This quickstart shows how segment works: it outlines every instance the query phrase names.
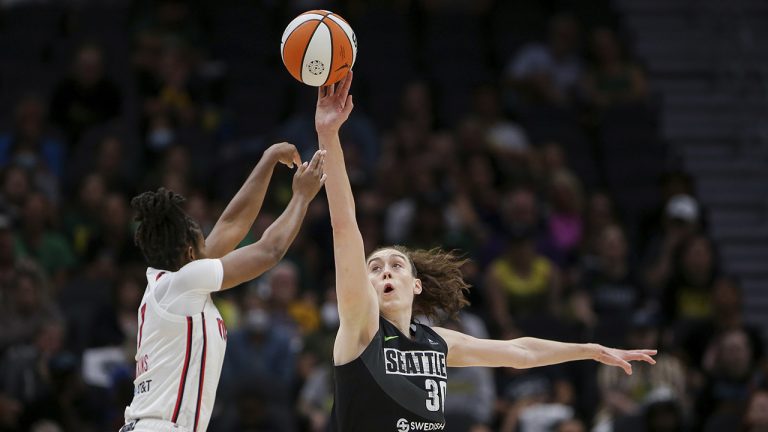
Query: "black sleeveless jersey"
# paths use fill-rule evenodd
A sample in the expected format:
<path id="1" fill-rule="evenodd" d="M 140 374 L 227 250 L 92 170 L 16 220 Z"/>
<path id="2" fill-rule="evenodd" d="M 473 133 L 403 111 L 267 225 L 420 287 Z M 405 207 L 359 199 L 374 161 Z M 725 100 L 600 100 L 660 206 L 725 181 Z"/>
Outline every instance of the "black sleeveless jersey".
<path id="1" fill-rule="evenodd" d="M 335 398 L 329 431 L 338 432 L 384 432 L 439 431 L 445 428 L 444 405 L 447 386 L 447 343 L 430 327 L 419 324 L 411 324 L 412 339 L 405 336 L 393 324 L 380 317 L 379 330 L 361 355 L 351 362 L 334 368 L 335 380 Z"/>

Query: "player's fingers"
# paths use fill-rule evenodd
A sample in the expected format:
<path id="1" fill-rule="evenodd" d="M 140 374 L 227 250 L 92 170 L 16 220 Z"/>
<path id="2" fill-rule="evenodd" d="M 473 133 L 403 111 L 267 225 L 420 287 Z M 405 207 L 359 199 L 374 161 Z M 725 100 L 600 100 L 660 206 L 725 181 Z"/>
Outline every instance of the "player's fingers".
<path id="1" fill-rule="evenodd" d="M 325 86 L 326 90 L 326 96 L 329 97 L 333 97 L 335 93 L 335 90 L 334 85 L 327 85 L 329 86 Z"/>
<path id="2" fill-rule="evenodd" d="M 324 155 L 324 151 L 322 150 L 317 150 L 313 156 L 310 162 L 309 167 L 310 170 L 316 171 L 319 164 L 320 159 L 325 156 Z"/>
<path id="3" fill-rule="evenodd" d="M 307 169 L 309 164 L 306 161 L 299 165 L 295 175 L 299 176 L 303 174 Z"/>
<path id="4" fill-rule="evenodd" d="M 615 365 L 620 367 L 629 375 L 633 374 L 632 373 L 632 367 L 630 363 L 623 359 L 619 357 L 612 354 L 608 354 L 614 362 Z"/>
<path id="5" fill-rule="evenodd" d="M 348 95 L 342 111 L 344 114 L 348 116 L 351 112 L 354 106 L 353 102 L 353 98 L 352 95 Z"/>
<path id="6" fill-rule="evenodd" d="M 301 165 L 302 162 L 301 159 L 299 152 L 294 148 L 293 152 L 292 153 L 292 158 L 295 165 L 297 166 Z"/>
<path id="7" fill-rule="evenodd" d="M 629 360 L 638 361 L 644 361 L 651 364 L 656 364 L 656 362 L 653 358 L 646 354 L 640 353 L 631 353 L 629 357 Z"/>
<path id="8" fill-rule="evenodd" d="M 353 74 L 354 73 L 350 70 L 342 81 L 342 86 L 340 92 L 340 97 L 342 100 L 346 100 L 350 90 L 352 82 Z"/>
<path id="9" fill-rule="evenodd" d="M 324 185 L 327 179 L 327 174 L 324 173 L 320 179 L 321 186 L 322 185 Z"/>

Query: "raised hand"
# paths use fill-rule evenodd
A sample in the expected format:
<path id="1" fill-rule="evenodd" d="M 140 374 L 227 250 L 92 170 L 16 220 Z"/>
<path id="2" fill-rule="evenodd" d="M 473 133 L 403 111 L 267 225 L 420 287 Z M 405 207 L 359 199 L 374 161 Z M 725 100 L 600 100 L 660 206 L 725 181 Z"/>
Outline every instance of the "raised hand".
<path id="1" fill-rule="evenodd" d="M 657 362 L 650 356 L 657 354 L 657 350 L 623 350 L 604 347 L 600 346 L 597 354 L 594 359 L 599 362 L 607 365 L 621 367 L 628 375 L 632 375 L 632 367 L 629 361 L 644 361 L 651 364 L 655 364 Z"/>
<path id="2" fill-rule="evenodd" d="M 325 182 L 327 176 L 324 172 L 324 161 L 326 150 L 317 150 L 311 161 L 302 163 L 298 168 L 294 175 L 293 184 L 293 188 L 294 194 L 302 195 L 311 200 L 318 192 Z"/>
<path id="3" fill-rule="evenodd" d="M 339 82 L 330 86 L 320 87 L 318 90 L 318 97 L 316 109 L 315 123 L 318 134 L 331 133 L 336 133 L 344 122 L 348 119 L 353 107 L 352 97 L 349 93 L 353 77 L 353 72 L 351 71 Z"/>
<path id="4" fill-rule="evenodd" d="M 287 142 L 282 142 L 271 145 L 265 152 L 265 155 L 269 156 L 272 160 L 283 164 L 292 169 L 294 165 L 301 166 L 301 160 L 298 152 L 295 146 Z"/>

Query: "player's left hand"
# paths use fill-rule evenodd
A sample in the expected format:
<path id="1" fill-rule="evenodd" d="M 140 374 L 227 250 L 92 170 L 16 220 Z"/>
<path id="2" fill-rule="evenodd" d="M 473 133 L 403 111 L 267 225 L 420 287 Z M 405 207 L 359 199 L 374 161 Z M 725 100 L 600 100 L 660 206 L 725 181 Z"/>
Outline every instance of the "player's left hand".
<path id="1" fill-rule="evenodd" d="M 597 352 L 594 359 L 599 362 L 607 365 L 621 367 L 628 375 L 632 375 L 632 367 L 629 361 L 644 361 L 650 364 L 656 364 L 656 362 L 651 356 L 657 354 L 657 350 L 624 350 L 609 348 L 598 345 L 597 348 Z"/>
<path id="2" fill-rule="evenodd" d="M 348 119 L 353 107 L 352 95 L 349 94 L 353 77 L 353 72 L 349 71 L 345 77 L 339 82 L 333 85 L 320 87 L 318 91 L 318 97 L 316 109 L 315 124 L 318 133 L 336 133 L 344 122 Z"/>

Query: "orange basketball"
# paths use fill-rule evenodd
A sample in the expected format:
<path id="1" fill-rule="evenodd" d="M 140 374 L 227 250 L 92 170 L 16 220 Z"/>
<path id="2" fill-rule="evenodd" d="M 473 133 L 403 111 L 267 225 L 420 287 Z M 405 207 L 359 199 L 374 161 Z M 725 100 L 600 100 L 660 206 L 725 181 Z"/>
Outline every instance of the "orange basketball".
<path id="1" fill-rule="evenodd" d="M 315 87 L 329 85 L 335 83 L 344 77 L 354 64 L 357 53 L 357 42 L 354 32 L 347 22 L 338 15 L 326 10 L 313 10 L 301 14 L 289 23 L 282 36 L 281 45 L 281 55 L 284 64 L 292 76 L 301 82 Z"/>

